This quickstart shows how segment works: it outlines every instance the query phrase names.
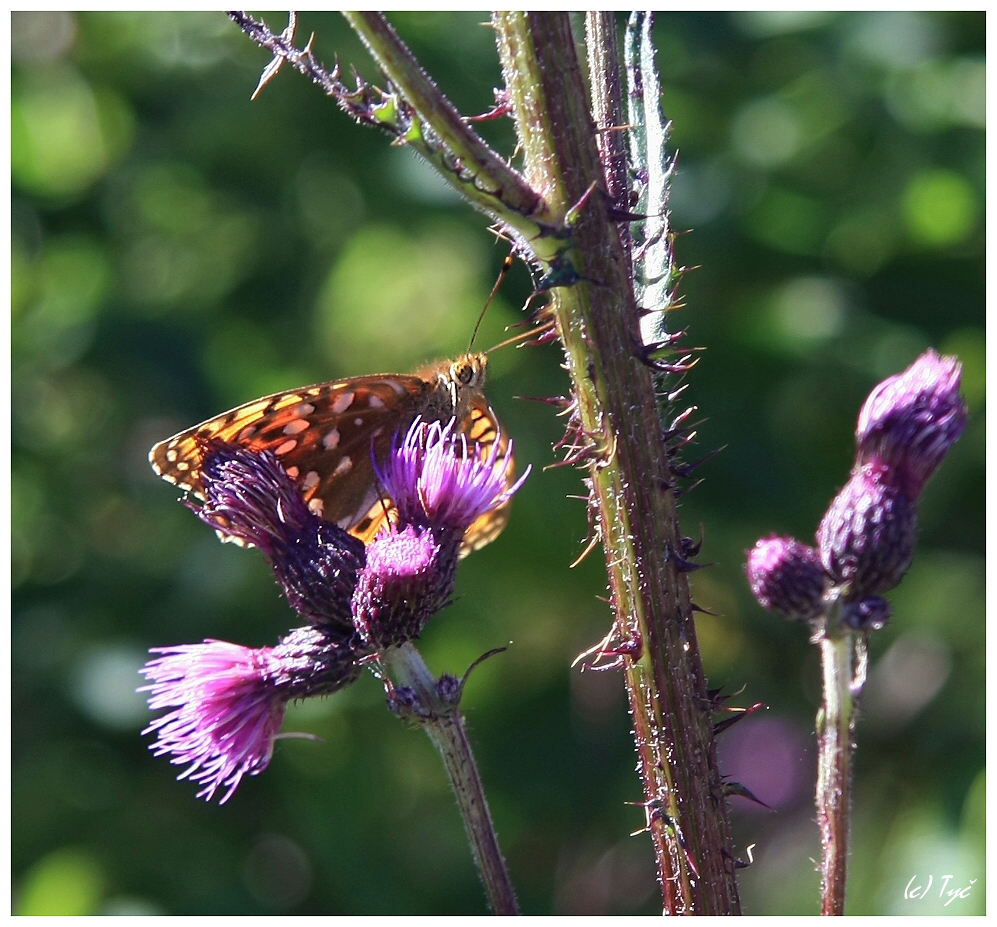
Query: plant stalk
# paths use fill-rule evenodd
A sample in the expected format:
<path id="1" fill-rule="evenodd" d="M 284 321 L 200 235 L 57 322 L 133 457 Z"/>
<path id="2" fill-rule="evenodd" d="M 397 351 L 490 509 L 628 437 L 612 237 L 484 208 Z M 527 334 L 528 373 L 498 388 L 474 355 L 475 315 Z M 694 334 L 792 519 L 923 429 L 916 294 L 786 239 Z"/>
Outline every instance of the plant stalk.
<path id="1" fill-rule="evenodd" d="M 826 916 L 840 916 L 844 914 L 847 861 L 850 837 L 851 781 L 855 704 L 864 680 L 864 660 L 861 651 L 863 644 L 852 631 L 838 625 L 833 632 L 825 631 L 819 642 L 821 657 L 823 685 L 823 703 L 818 713 L 816 725 L 819 749 L 816 806 L 822 846 L 821 880 L 822 914 Z"/>
<path id="2" fill-rule="evenodd" d="M 564 346 L 584 447 L 575 460 L 585 464 L 610 583 L 617 653 L 625 671 L 648 824 L 655 850 L 666 914 L 738 914 L 739 908 L 725 801 L 716 761 L 705 679 L 698 651 L 687 579 L 678 553 L 681 549 L 671 471 L 660 425 L 652 373 L 639 358 L 641 339 L 628 258 L 618 228 L 607 212 L 606 181 L 567 14 L 511 12 L 493 14 L 505 80 L 525 161 L 525 177 L 534 189 L 542 190 L 553 214 L 578 217 L 557 256 L 569 282 L 552 289 L 552 308 Z"/>
<path id="3" fill-rule="evenodd" d="M 520 914 L 514 890 L 500 850 L 480 777 L 474 759 L 464 720 L 456 703 L 441 698 L 437 690 L 436 681 L 413 644 L 407 643 L 382 653 L 381 664 L 392 673 L 397 685 L 408 687 L 415 692 L 418 710 L 405 715 L 423 728 L 440 753 L 463 819 L 473 855 L 493 913 L 497 915 L 516 915 Z"/>

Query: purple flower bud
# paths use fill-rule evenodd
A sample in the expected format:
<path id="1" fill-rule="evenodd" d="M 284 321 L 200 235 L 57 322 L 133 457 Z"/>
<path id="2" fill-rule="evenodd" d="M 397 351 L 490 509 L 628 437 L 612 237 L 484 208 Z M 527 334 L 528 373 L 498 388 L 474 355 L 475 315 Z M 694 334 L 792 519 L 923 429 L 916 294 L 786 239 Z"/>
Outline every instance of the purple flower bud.
<path id="1" fill-rule="evenodd" d="M 350 628 L 352 620 L 350 601 L 364 557 L 364 545 L 337 525 L 323 520 L 307 507 L 297 487 L 270 451 L 257 452 L 216 441 L 205 458 L 203 478 L 207 501 L 200 507 L 191 506 L 201 519 L 214 528 L 223 539 L 258 547 L 271 563 L 274 573 L 292 607 L 310 623 Z"/>
<path id="2" fill-rule="evenodd" d="M 368 547 L 366 566 L 360 571 L 353 601 L 355 623 L 362 639 L 371 648 L 378 650 L 417 638 L 429 619 L 449 603 L 453 591 L 462 532 L 451 529 L 422 529 L 410 524 L 400 531 L 392 530 L 376 538 Z"/>
<path id="3" fill-rule="evenodd" d="M 949 449 L 964 431 L 967 414 L 966 406 L 960 395 L 961 366 L 956 357 L 942 356 L 929 349 L 904 372 L 886 379 L 873 390 L 860 411 L 856 435 L 858 453 L 857 467 L 877 460 L 895 470 L 894 482 L 914 502 Z"/>
<path id="4" fill-rule="evenodd" d="M 823 566 L 836 584 L 849 586 L 845 598 L 855 600 L 890 590 L 898 584 L 911 564 L 916 540 L 917 520 L 915 502 L 893 481 L 894 472 L 889 468 L 871 463 L 854 470 L 848 482 L 833 500 L 817 531 L 817 540 Z"/>
<path id="5" fill-rule="evenodd" d="M 752 592 L 763 607 L 791 619 L 808 620 L 820 614 L 823 609 L 823 595 L 827 579 L 814 549 L 792 538 L 772 535 L 757 542 L 754 548 L 746 552 L 746 572 Z"/>
<path id="6" fill-rule="evenodd" d="M 512 441 L 503 451 L 497 438 L 482 454 L 469 445 L 464 434 L 454 434 L 455 420 L 443 425 L 437 422 L 426 423 L 416 419 L 399 446 L 395 445 L 383 469 L 378 467 L 379 478 L 398 509 L 401 525 L 412 524 L 423 527 L 448 528 L 464 531 L 479 517 L 505 504 L 520 487 L 529 473 L 529 468 L 512 487 L 507 487 L 507 470 L 512 458 Z"/>
<path id="7" fill-rule="evenodd" d="M 876 596 L 870 596 L 854 602 L 848 602 L 844 604 L 841 613 L 841 619 L 844 624 L 856 630 L 865 631 L 879 630 L 886 625 L 892 612 L 890 604 L 883 598 Z"/>
<path id="8" fill-rule="evenodd" d="M 152 649 L 162 655 L 148 662 L 141 672 L 151 683 L 139 689 L 150 693 L 149 705 L 152 710 L 173 709 L 153 722 L 143 733 L 157 732 L 158 740 L 149 747 L 157 755 L 170 754 L 173 765 L 190 764 L 177 778 L 188 778 L 204 786 L 197 795 L 210 801 L 218 790 L 227 788 L 219 803 L 227 802 L 244 776 L 259 774 L 268 765 L 288 700 L 333 692 L 356 680 L 361 671 L 350 644 L 309 627 L 290 632 L 276 647 L 253 649 L 215 639 L 201 643 Z"/>

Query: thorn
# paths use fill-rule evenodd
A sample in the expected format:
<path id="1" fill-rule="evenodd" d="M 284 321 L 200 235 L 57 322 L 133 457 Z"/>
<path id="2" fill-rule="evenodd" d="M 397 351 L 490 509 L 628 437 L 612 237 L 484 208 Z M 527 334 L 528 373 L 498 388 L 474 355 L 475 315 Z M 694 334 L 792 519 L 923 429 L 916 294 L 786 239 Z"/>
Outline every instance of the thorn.
<path id="1" fill-rule="evenodd" d="M 726 782 L 723 787 L 724 796 L 740 796 L 761 806 L 769 810 L 774 810 L 773 808 L 756 797 L 747 787 L 740 783 L 734 782 Z"/>
<path id="2" fill-rule="evenodd" d="M 759 702 L 747 708 L 743 708 L 721 709 L 727 712 L 732 712 L 735 716 L 716 723 L 713 727 L 714 735 L 717 736 L 729 728 L 749 715 L 760 709 L 768 707 L 763 703 Z"/>
<path id="3" fill-rule="evenodd" d="M 726 449 L 727 445 L 722 445 L 708 453 L 692 463 L 680 467 L 676 465 L 672 466 L 673 471 L 684 477 L 688 477 L 698 468 L 721 452 Z M 695 431 L 690 437 L 689 440 L 695 435 Z"/>
<path id="4" fill-rule="evenodd" d="M 596 534 L 591 539 L 585 548 L 572 564 L 568 568 L 573 569 L 582 563 L 596 547 L 600 541 L 600 537 Z"/>
<path id="5" fill-rule="evenodd" d="M 643 221 L 649 218 L 649 214 L 635 213 L 628 210 L 615 208 L 611 206 L 607 208 L 607 216 L 611 221 L 618 222 L 634 222 Z"/>
<path id="6" fill-rule="evenodd" d="M 570 407 L 571 400 L 565 397 L 540 397 L 516 395 L 512 398 L 525 401 L 529 401 L 553 405 L 563 409 Z"/>
<path id="7" fill-rule="evenodd" d="M 569 229 L 573 228 L 579 221 L 581 212 L 584 208 L 593 193 L 597 188 L 598 182 L 593 181 L 575 204 L 565 213 L 564 226 Z"/>
<path id="8" fill-rule="evenodd" d="M 596 134 L 610 133 L 613 132 L 629 130 L 636 127 L 632 124 L 623 124 L 625 125 L 602 127 L 597 127 L 595 130 Z"/>
<path id="9" fill-rule="evenodd" d="M 265 87 L 278 73 L 285 59 L 282 54 L 275 54 L 273 58 L 264 69 L 257 87 L 251 96 L 251 101 L 255 100 Z M 296 11 L 290 11 L 288 15 L 288 25 L 279 37 L 293 47 L 294 34 L 296 29 Z"/>
<path id="10" fill-rule="evenodd" d="M 507 115 L 512 112 L 512 107 L 508 90 L 505 88 L 493 88 L 495 104 L 490 110 L 482 114 L 475 116 L 464 117 L 464 121 L 470 123 L 488 121 L 497 119 Z"/>

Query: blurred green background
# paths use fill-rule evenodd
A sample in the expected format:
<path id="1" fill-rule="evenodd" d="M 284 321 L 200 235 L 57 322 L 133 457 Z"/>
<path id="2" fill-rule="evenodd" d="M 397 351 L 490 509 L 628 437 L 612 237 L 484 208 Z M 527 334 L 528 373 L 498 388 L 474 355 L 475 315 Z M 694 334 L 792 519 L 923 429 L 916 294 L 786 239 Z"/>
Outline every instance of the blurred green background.
<path id="1" fill-rule="evenodd" d="M 151 472 L 145 456 L 155 440 L 270 391 L 353 374 L 399 370 L 462 350 L 506 251 L 486 231 L 486 220 L 461 203 L 413 155 L 354 125 L 314 87 L 288 68 L 250 104 L 266 56 L 219 13 L 14 13 L 12 16 L 12 675 L 14 911 L 39 914 L 484 913 L 485 905 L 443 773 L 427 738 L 387 713 L 381 688 L 369 674 L 348 691 L 292 708 L 284 729 L 317 733 L 324 742 L 280 741 L 268 771 L 245 782 L 226 806 L 206 805 L 139 733 L 149 719 L 135 675 L 151 646 L 221 638 L 255 646 L 274 643 L 294 619 L 259 554 L 221 544 Z M 771 530 L 808 540 L 851 465 L 854 419 L 867 390 L 932 346 L 962 358 L 970 425 L 922 496 L 920 545 L 911 572 L 892 596 L 894 621 L 874 639 L 866 710 L 859 727 L 849 913 L 973 913 L 984 911 L 984 472 L 985 400 L 984 261 L 985 113 L 984 13 L 659 13 L 656 30 L 665 106 L 680 155 L 672 202 L 681 263 L 698 268 L 682 282 L 689 344 L 707 347 L 685 394 L 703 418 L 694 455 L 726 447 L 696 474 L 706 481 L 680 501 L 685 534 L 706 536 L 694 596 L 717 615 L 697 620 L 709 683 L 769 706 L 721 738 L 723 767 L 776 810 L 732 801 L 737 853 L 755 860 L 739 877 L 746 914 L 816 913 L 818 846 L 812 799 L 818 666 L 803 629 L 763 613 L 743 581 L 743 551 Z M 493 354 L 488 392 L 531 473 L 504 536 L 461 566 L 457 603 L 429 626 L 422 647 L 433 670 L 460 673 L 486 649 L 513 643 L 474 672 L 464 702 L 504 852 L 526 913 L 654 913 L 659 905 L 649 838 L 627 836 L 642 824 L 633 749 L 620 675 L 568 669 L 610 626 L 599 554 L 569 572 L 587 530 L 577 471 L 543 471 L 562 428 L 549 407 L 513 398 L 561 394 L 567 386 L 556 347 Z M 405 14 L 392 21 L 463 113 L 487 111 L 501 76 L 485 14 Z M 338 15 L 303 13 L 298 32 L 327 64 L 339 59 L 376 74 Z M 531 288 L 520 265 L 486 319 L 478 346 L 497 343 Z M 976 880 L 966 900 L 904 900 L 908 880 L 948 874 L 959 887 Z M 514 149 L 506 119 L 480 128 L 504 153 Z"/>

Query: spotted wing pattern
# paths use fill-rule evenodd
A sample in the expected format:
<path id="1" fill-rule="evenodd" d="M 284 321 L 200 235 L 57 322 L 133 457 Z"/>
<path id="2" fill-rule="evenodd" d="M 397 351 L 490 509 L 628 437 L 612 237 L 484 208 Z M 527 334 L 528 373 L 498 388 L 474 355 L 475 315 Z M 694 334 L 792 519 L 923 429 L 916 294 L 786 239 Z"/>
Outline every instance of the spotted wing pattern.
<path id="1" fill-rule="evenodd" d="M 416 376 L 372 376 L 326 383 L 268 396 L 234 409 L 156 445 L 149 454 L 153 469 L 163 478 L 203 500 L 202 470 L 204 454 L 211 440 L 220 440 L 256 451 L 271 450 L 278 458 L 291 478 L 296 481 L 309 507 L 326 519 L 351 529 L 377 499 L 376 477 L 371 460 L 372 447 L 380 460 L 387 454 L 394 433 L 417 414 L 431 385 Z"/>
<path id="2" fill-rule="evenodd" d="M 218 440 L 257 451 L 271 450 L 297 485 L 310 508 L 328 521 L 334 522 L 368 543 L 397 512 L 379 486 L 370 455 L 385 460 L 394 435 L 407 428 L 416 415 L 440 411 L 433 392 L 442 389 L 440 380 L 426 375 L 386 375 L 359 377 L 278 393 L 242 405 L 155 445 L 148 456 L 155 472 L 168 481 L 204 500 L 203 462 L 211 440 Z M 504 468 L 507 487 L 514 482 L 514 461 L 508 453 L 508 442 L 489 403 L 479 389 L 469 389 L 461 429 L 483 456 L 498 441 L 495 465 Z M 509 502 L 477 518 L 464 537 L 461 556 L 492 542 L 501 532 L 509 517 Z"/>

